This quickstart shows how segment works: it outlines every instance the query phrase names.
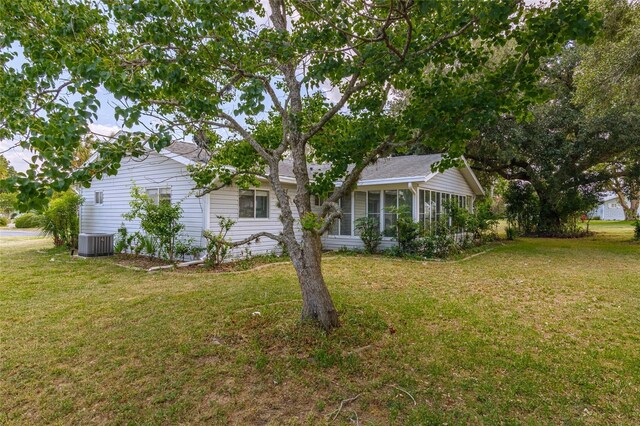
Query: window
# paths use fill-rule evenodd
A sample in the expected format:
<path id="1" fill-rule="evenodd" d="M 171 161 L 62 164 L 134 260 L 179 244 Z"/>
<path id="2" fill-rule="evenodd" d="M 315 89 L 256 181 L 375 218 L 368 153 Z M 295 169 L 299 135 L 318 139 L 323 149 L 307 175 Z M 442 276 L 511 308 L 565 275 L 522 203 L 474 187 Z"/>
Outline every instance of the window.
<path id="1" fill-rule="evenodd" d="M 340 219 L 334 220 L 329 231 L 329 235 L 339 235 L 352 236 L 352 212 L 351 193 L 342 197 L 337 201 L 342 211 L 342 216 Z"/>
<path id="2" fill-rule="evenodd" d="M 393 208 L 397 208 L 397 202 L 398 190 L 385 190 L 383 199 L 384 203 L 384 218 L 383 231 L 386 236 L 391 236 L 395 234 L 395 230 L 397 219 L 397 215 Z"/>
<path id="3" fill-rule="evenodd" d="M 239 190 L 239 218 L 268 218 L 269 195 L 268 191 L 256 190 Z"/>
<path id="4" fill-rule="evenodd" d="M 95 204 L 98 205 L 102 205 L 104 201 L 104 196 L 103 191 L 96 191 L 94 195 L 95 195 Z"/>
<path id="5" fill-rule="evenodd" d="M 424 226 L 428 226 L 439 223 L 443 219 L 447 219 L 451 224 L 451 218 L 447 216 L 447 206 L 449 203 L 472 212 L 473 208 L 472 204 L 473 200 L 471 196 L 466 196 L 455 194 L 441 193 L 436 191 L 422 190 L 419 191 L 419 220 Z"/>
<path id="6" fill-rule="evenodd" d="M 376 223 L 380 224 L 381 206 L 381 195 L 380 191 L 367 191 L 367 216 L 372 218 L 376 220 Z"/>
<path id="7" fill-rule="evenodd" d="M 147 188 L 146 191 L 147 196 L 156 204 L 165 201 L 171 203 L 171 187 L 164 187 L 162 188 Z"/>
<path id="8" fill-rule="evenodd" d="M 400 209 L 404 215 L 406 214 L 413 218 L 413 193 L 407 189 L 405 190 L 385 190 L 383 199 L 384 203 L 384 220 L 383 233 L 387 236 L 394 236 L 396 231 L 397 216 L 396 209 Z"/>

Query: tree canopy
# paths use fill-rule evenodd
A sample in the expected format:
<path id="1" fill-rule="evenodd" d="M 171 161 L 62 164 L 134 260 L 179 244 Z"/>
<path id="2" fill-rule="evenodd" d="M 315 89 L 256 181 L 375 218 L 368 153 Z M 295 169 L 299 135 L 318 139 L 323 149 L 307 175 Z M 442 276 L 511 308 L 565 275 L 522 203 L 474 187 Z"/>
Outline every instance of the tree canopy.
<path id="1" fill-rule="evenodd" d="M 585 202 L 594 200 L 593 195 L 602 190 L 615 173 L 612 169 L 602 166 L 628 154 L 637 144 L 640 127 L 640 115 L 637 110 L 626 108 L 610 108 L 597 116 L 588 115 L 583 107 L 575 103 L 576 82 L 574 78 L 584 50 L 576 46 L 569 46 L 559 55 L 548 59 L 542 67 L 541 87 L 549 91 L 551 97 L 547 102 L 530 107 L 531 118 L 521 122 L 509 115 L 504 115 L 494 125 L 486 126 L 480 136 L 468 145 L 468 156 L 476 161 L 477 167 L 497 173 L 505 179 L 525 181 L 532 185 L 539 199 L 539 211 L 537 215 L 537 231 L 546 234 L 562 233 L 572 217 L 589 209 Z"/>
<path id="2" fill-rule="evenodd" d="M 269 237 L 286 246 L 296 268 L 303 292 L 303 317 L 320 321 L 326 329 L 337 325 L 337 316 L 320 272 L 320 236 L 341 213 L 337 200 L 352 190 L 362 170 L 377 158 L 421 144 L 436 146 L 454 158 L 463 153 L 465 142 L 499 112 L 520 112 L 539 95 L 536 72 L 541 58 L 550 56 L 568 41 L 592 38 L 599 19 L 589 13 L 587 0 L 557 0 L 544 7 L 528 6 L 520 0 L 435 2 L 350 0 L 293 1 L 225 1 L 117 0 L 78 2 L 45 0 L 36 2 L 5 2 L 0 5 L 0 62 L 0 138 L 10 139 L 34 152 L 34 166 L 24 174 L 1 181 L 2 187 L 19 192 L 22 205 L 37 206 L 55 191 L 65 190 L 73 181 L 88 186 L 92 178 L 117 172 L 122 155 L 140 155 L 146 146 L 158 150 L 176 138 L 187 136 L 215 152 L 208 166 L 191 170 L 200 190 L 206 192 L 234 182 L 244 185 L 258 178 L 271 184 L 281 210 L 282 234 L 258 233 L 249 238 Z M 95 143 L 98 159 L 82 169 L 73 169 L 73 156 L 100 108 L 98 92 L 109 92 L 118 102 L 113 115 L 128 130 L 107 143 Z M 292 194 L 277 177 L 283 158 L 292 159 L 296 185 Z M 330 163 L 329 169 L 310 180 L 307 165 L 309 161 Z M 310 195 L 330 192 L 317 215 L 311 209 Z M 302 238 L 295 235 L 296 217 L 301 218 Z M 25 62 L 19 67 L 12 65 L 19 57 Z"/>

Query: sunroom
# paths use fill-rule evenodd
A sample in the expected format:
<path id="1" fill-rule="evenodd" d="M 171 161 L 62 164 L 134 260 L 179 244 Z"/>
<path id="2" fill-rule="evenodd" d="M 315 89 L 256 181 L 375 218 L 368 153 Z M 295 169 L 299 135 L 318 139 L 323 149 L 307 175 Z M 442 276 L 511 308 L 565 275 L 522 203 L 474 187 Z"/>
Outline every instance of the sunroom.
<path id="1" fill-rule="evenodd" d="M 356 248 L 362 246 L 356 226 L 357 220 L 363 217 L 370 217 L 376 220 L 380 227 L 380 231 L 383 236 L 383 247 L 392 245 L 399 210 L 412 216 L 414 221 L 421 223 L 427 227 L 439 222 L 448 215 L 446 207 L 450 203 L 473 212 L 474 195 L 470 195 L 468 191 L 452 192 L 447 192 L 417 185 L 409 184 L 402 186 L 375 186 L 370 188 L 360 187 L 355 191 L 339 200 L 343 213 L 342 218 L 336 220 L 324 238 L 324 244 L 327 249 L 333 249 L 337 245 L 341 247 Z"/>

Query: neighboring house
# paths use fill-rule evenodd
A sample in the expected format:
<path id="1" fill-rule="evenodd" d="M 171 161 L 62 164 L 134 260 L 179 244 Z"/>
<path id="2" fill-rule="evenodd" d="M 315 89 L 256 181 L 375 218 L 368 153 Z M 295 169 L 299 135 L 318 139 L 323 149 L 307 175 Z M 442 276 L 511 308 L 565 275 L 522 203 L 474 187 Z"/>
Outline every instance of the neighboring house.
<path id="1" fill-rule="evenodd" d="M 80 233 L 115 233 L 123 222 L 130 233 L 138 230 L 139 224 L 134 221 L 125 221 L 122 215 L 130 210 L 131 188 L 134 184 L 142 188 L 155 200 L 167 199 L 182 204 L 185 235 L 204 247 L 203 229 L 218 230 L 218 216 L 230 217 L 236 221 L 227 236 L 235 242 L 262 230 L 277 234 L 281 232 L 280 214 L 275 195 L 267 182 L 258 187 L 245 190 L 230 186 L 199 197 L 187 170 L 188 165 L 206 162 L 207 156 L 205 151 L 190 143 L 176 142 L 159 153 L 152 151 L 143 158 L 124 157 L 117 175 L 93 180 L 90 188 L 80 189 L 85 201 L 80 210 Z M 442 173 L 431 171 L 431 166 L 442 158 L 439 154 L 383 158 L 364 170 L 356 190 L 339 201 L 345 213 L 322 239 L 325 249 L 359 248 L 363 245 L 355 229 L 355 222 L 359 217 L 369 216 L 378 219 L 383 232 L 391 228 L 396 216 L 384 208 L 388 206 L 406 206 L 416 221 L 437 221 L 444 213 L 444 206 L 449 199 L 472 211 L 475 197 L 484 193 L 475 175 L 466 163 L 460 169 L 452 168 Z M 266 253 L 278 249 L 276 242 L 266 237 L 250 245 L 251 254 Z M 296 190 L 291 162 L 284 161 L 280 168 L 283 186 Z M 324 168 L 319 165 L 310 165 L 310 176 Z M 382 248 L 395 244 L 391 238 L 384 237 Z M 318 207 L 322 201 L 316 198 L 312 203 Z"/>
<path id="2" fill-rule="evenodd" d="M 624 210 L 617 195 L 615 194 L 608 194 L 602 198 L 600 203 L 591 213 L 591 217 L 598 217 L 602 220 L 607 220 L 620 221 L 625 220 Z M 640 215 L 640 207 L 638 212 Z"/>

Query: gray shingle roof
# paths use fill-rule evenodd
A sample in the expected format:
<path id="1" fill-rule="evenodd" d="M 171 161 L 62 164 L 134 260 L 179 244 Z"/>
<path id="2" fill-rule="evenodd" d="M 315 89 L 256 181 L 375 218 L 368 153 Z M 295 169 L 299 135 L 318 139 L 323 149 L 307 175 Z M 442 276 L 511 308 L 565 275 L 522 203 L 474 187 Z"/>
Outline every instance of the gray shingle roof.
<path id="1" fill-rule="evenodd" d="M 183 142 L 179 142 L 175 141 L 170 145 L 165 148 L 168 151 L 177 155 L 179 155 L 193 161 L 200 162 L 204 162 L 208 161 L 209 157 L 208 152 L 204 149 L 193 143 Z"/>
<path id="2" fill-rule="evenodd" d="M 436 162 L 442 159 L 442 154 L 434 154 L 432 155 L 416 155 L 381 158 L 375 163 L 367 167 L 363 172 L 360 180 L 387 179 L 415 177 L 425 177 L 431 174 L 431 166 Z M 208 160 L 209 156 L 206 150 L 199 147 L 195 143 L 179 142 L 174 142 L 165 149 L 173 153 L 197 162 L 204 162 Z M 287 177 L 295 177 L 293 171 L 293 164 L 291 160 L 283 160 L 280 165 L 280 175 Z M 326 171 L 330 165 L 322 164 L 310 164 L 309 169 L 310 177 L 316 173 Z"/>

